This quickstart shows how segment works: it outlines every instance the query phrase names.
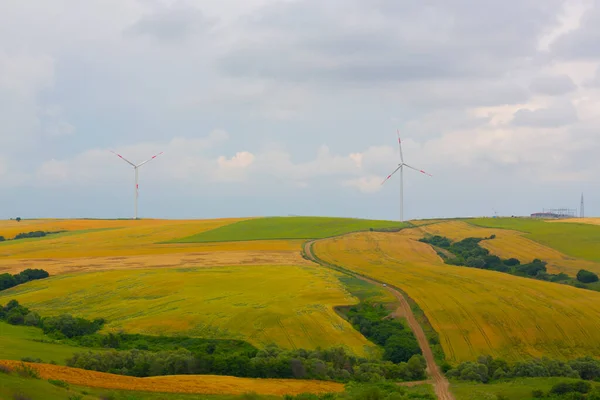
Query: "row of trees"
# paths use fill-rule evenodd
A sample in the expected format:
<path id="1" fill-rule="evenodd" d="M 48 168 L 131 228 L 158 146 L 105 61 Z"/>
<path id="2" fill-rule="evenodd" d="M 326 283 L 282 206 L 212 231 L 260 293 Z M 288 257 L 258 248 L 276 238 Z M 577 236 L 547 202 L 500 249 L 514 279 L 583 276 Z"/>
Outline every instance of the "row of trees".
<path id="1" fill-rule="evenodd" d="M 587 288 L 586 284 L 598 281 L 598 276 L 592 272 L 585 270 L 579 270 L 576 280 L 563 273 L 555 274 L 548 273 L 546 267 L 547 263 L 539 259 L 535 259 L 531 262 L 526 264 L 521 264 L 519 260 L 515 258 L 503 259 L 495 255 L 491 255 L 488 250 L 480 246 L 480 241 L 495 239 L 495 234 L 487 238 L 467 238 L 457 242 L 453 242 L 448 238 L 436 235 L 427 237 L 420 239 L 421 242 L 427 243 L 447 251 L 451 253 L 453 257 L 449 257 L 446 253 L 438 252 L 444 259 L 447 264 L 483 269 L 487 269 L 519 276 L 554 282 L 562 283 L 583 288 Z"/>
<path id="2" fill-rule="evenodd" d="M 421 355 L 414 355 L 408 362 L 396 364 L 388 361 L 370 360 L 354 356 L 341 347 L 310 351 L 301 349 L 283 350 L 274 345 L 270 345 L 253 355 L 240 353 L 218 354 L 195 353 L 186 349 L 154 352 L 139 350 L 118 351 L 112 350 L 94 353 L 90 351 L 74 354 L 67 362 L 67 366 L 97 371 L 141 377 L 180 374 L 205 374 L 260 378 L 284 378 L 334 380 L 342 382 L 352 381 L 369 382 L 387 380 L 400 381 L 419 380 L 425 377 L 426 362 Z"/>
<path id="3" fill-rule="evenodd" d="M 19 233 L 11 240 L 16 240 L 28 238 L 35 238 L 44 237 L 50 234 L 59 233 L 63 232 L 61 231 L 52 232 L 42 231 L 33 231 L 29 232 L 25 232 Z M 2 242 L 11 239 L 7 239 L 3 236 L 0 236 L 0 242 Z M 18 218 L 17 221 L 20 221 L 20 218 Z"/>
<path id="4" fill-rule="evenodd" d="M 50 274 L 48 272 L 42 269 L 27 269 L 17 274 L 10 274 L 8 273 L 0 274 L 0 291 L 34 280 L 47 278 Z"/>
<path id="5" fill-rule="evenodd" d="M 590 357 L 579 358 L 568 362 L 544 358 L 510 364 L 501 359 L 496 359 L 490 356 L 480 356 L 476 362 L 466 362 L 459 365 L 455 368 L 447 371 L 447 376 L 455 379 L 487 383 L 506 378 L 521 377 L 560 377 L 577 378 L 585 380 L 595 380 L 600 378 L 600 361 Z"/>
<path id="6" fill-rule="evenodd" d="M 413 356 L 417 354 L 422 354 L 420 347 L 412 331 L 405 326 L 401 321 L 391 318 L 387 318 L 390 312 L 381 305 L 375 305 L 366 303 L 362 303 L 351 307 L 347 313 L 347 318 L 352 325 L 366 337 L 384 349 L 384 359 L 395 363 L 406 362 Z"/>
<path id="7" fill-rule="evenodd" d="M 19 304 L 16 300 L 10 300 L 5 307 L 0 307 L 0 319 L 14 325 L 23 325 L 39 327 L 47 334 L 59 339 L 64 338 L 70 338 L 92 334 L 100 330 L 105 323 L 105 319 L 96 319 L 92 321 L 82 318 L 74 317 L 68 314 L 54 317 L 40 317 L 40 315 Z"/>

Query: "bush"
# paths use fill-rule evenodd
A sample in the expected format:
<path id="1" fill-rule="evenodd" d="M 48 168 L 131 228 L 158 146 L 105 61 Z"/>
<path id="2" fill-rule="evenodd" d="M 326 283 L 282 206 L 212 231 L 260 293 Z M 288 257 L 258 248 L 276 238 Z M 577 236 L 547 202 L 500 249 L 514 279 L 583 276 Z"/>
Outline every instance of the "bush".
<path id="1" fill-rule="evenodd" d="M 13 394 L 13 399 L 16 400 L 33 400 L 32 398 L 25 394 L 21 392 L 20 392 Z"/>
<path id="2" fill-rule="evenodd" d="M 61 380 L 48 379 L 48 382 L 53 385 L 59 387 L 67 389 L 69 389 L 70 385 L 66 382 Z"/>
<path id="3" fill-rule="evenodd" d="M 545 397 L 545 393 L 541 390 L 537 389 L 532 391 L 532 397 L 535 398 L 543 398 Z"/>
<path id="4" fill-rule="evenodd" d="M 579 282 L 586 283 L 591 283 L 596 282 L 599 280 L 598 275 L 590 271 L 584 270 L 583 269 L 578 272 L 576 277 Z"/>
<path id="5" fill-rule="evenodd" d="M 22 359 L 21 357 L 21 361 L 25 362 L 34 363 L 43 363 L 43 360 L 42 360 L 38 358 L 27 357 L 23 357 Z"/>
<path id="6" fill-rule="evenodd" d="M 0 373 L 8 374 L 12 373 L 12 369 L 8 366 L 6 365 L 0 364 Z"/>
<path id="7" fill-rule="evenodd" d="M 15 371 L 18 375 L 22 377 L 29 378 L 40 379 L 40 377 L 39 372 L 35 369 L 23 363 L 21 363 L 15 370 Z"/>

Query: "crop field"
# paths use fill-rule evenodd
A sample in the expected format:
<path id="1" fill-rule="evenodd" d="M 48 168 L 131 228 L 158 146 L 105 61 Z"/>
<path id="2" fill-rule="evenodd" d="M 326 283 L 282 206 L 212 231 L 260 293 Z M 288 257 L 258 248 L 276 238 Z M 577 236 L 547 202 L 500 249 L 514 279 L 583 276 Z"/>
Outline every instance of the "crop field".
<path id="1" fill-rule="evenodd" d="M 393 221 L 370 220 L 343 218 L 317 217 L 268 217 L 240 221 L 208 231 L 174 240 L 171 242 L 189 243 L 235 241 L 285 239 L 312 239 L 329 237 L 362 230 L 389 228 L 401 228 L 409 225 Z"/>
<path id="2" fill-rule="evenodd" d="M 414 232 L 417 239 L 428 234 L 445 236 L 453 240 L 461 240 L 468 237 L 477 237 L 481 238 L 496 235 L 495 239 L 481 242 L 481 246 L 488 249 L 491 253 L 504 258 L 516 258 L 523 262 L 529 262 L 536 258 L 546 261 L 549 273 L 563 272 L 574 277 L 580 269 L 586 269 L 600 274 L 600 263 L 568 256 L 554 249 L 527 238 L 524 233 L 512 230 L 495 228 L 485 228 L 458 221 L 450 221 L 419 227 L 419 229 L 412 229 L 406 232 Z"/>
<path id="3" fill-rule="evenodd" d="M 44 316 L 67 313 L 92 319 L 102 317 L 108 321 L 105 331 L 122 329 L 127 332 L 154 335 L 184 335 L 197 337 L 242 339 L 259 346 L 274 343 L 286 348 L 303 348 L 330 347 L 342 344 L 358 354 L 364 354 L 373 345 L 333 311 L 335 306 L 356 304 L 357 300 L 343 288 L 335 273 L 325 269 L 312 267 L 270 266 L 236 267 L 120 270 L 62 275 L 28 283 L 0 292 L 0 305 L 13 298 Z"/>
<path id="4" fill-rule="evenodd" d="M 570 223 L 583 224 L 600 225 L 600 218 L 568 218 L 570 219 L 556 220 L 549 220 L 546 222 L 555 223 Z"/>
<path id="5" fill-rule="evenodd" d="M 76 352 L 82 351 L 82 348 L 60 344 L 50 344 L 39 342 L 40 339 L 49 339 L 44 336 L 42 330 L 38 328 L 21 326 L 14 326 L 0 321 L 0 336 L 1 340 L 0 351 L 0 359 L 8 359 L 19 360 L 24 357 L 38 358 L 47 362 L 54 361 L 60 364 L 65 364 L 65 360 L 70 357 Z M 0 305 L 6 304 L 4 301 L 0 301 Z"/>
<path id="6" fill-rule="evenodd" d="M 286 394 L 315 393 L 342 392 L 344 388 L 343 384 L 323 381 L 272 379 L 256 379 L 206 375 L 180 375 L 140 378 L 111 374 L 47 364 L 26 364 L 37 370 L 43 379 L 57 379 L 76 385 L 113 389 L 170 393 L 230 394 L 240 394 L 252 392 L 263 395 L 271 395 L 282 396 Z M 0 365 L 5 365 L 15 368 L 20 362 L 0 360 Z"/>
<path id="7" fill-rule="evenodd" d="M 481 218 L 465 220 L 471 224 L 484 227 L 510 229 L 520 231 L 526 233 L 525 237 L 559 251 L 569 256 L 584 259 L 590 261 L 600 262 L 600 253 L 597 249 L 600 242 L 600 226 L 592 224 L 574 223 L 566 223 L 562 221 L 553 222 L 549 222 L 542 220 L 523 218 Z"/>
<path id="8" fill-rule="evenodd" d="M 483 353 L 510 360 L 544 356 L 555 358 L 569 358 L 587 355 L 600 356 L 600 293 L 552 283 L 517 277 L 507 274 L 444 264 L 431 247 L 416 240 L 414 229 L 407 229 L 397 233 L 359 233 L 317 241 L 313 248 L 318 257 L 328 262 L 394 285 L 404 290 L 423 310 L 434 328 L 438 333 L 447 358 L 451 363 L 472 360 Z"/>

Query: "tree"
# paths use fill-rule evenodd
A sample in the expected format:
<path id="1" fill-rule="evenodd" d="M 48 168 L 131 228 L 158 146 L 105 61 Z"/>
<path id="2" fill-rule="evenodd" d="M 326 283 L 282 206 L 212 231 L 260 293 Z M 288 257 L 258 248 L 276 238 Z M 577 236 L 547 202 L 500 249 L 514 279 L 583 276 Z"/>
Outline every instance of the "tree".
<path id="1" fill-rule="evenodd" d="M 0 274 L 0 290 L 3 290 L 16 286 L 17 284 L 16 280 L 13 275 L 6 273 L 2 274 Z"/>
<path id="2" fill-rule="evenodd" d="M 19 218 L 18 216 L 16 219 L 17 222 L 20 222 L 21 220 L 20 216 Z"/>
<path id="3" fill-rule="evenodd" d="M 583 283 L 591 283 L 596 282 L 599 280 L 598 275 L 590 271 L 585 270 L 581 269 L 577 274 L 577 280 Z"/>
<path id="4" fill-rule="evenodd" d="M 0 236 L 0 242 L 2 242 L 6 240 L 4 236 Z"/>
<path id="5" fill-rule="evenodd" d="M 485 259 L 483 257 L 475 256 L 476 257 L 471 257 L 467 258 L 466 263 L 467 267 L 477 268 L 483 269 L 486 265 Z"/>
<path id="6" fill-rule="evenodd" d="M 518 259 L 514 258 L 510 258 L 504 261 L 504 263 L 505 265 L 510 267 L 511 266 L 515 266 L 520 265 L 520 261 Z"/>

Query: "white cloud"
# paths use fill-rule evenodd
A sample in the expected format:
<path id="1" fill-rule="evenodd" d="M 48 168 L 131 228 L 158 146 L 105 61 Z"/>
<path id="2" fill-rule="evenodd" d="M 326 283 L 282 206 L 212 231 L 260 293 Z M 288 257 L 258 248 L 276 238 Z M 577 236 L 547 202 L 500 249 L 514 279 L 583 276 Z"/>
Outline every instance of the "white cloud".
<path id="1" fill-rule="evenodd" d="M 353 187 L 359 190 L 364 193 L 372 193 L 381 190 L 381 178 L 376 176 L 369 176 L 367 177 L 363 177 L 344 181 L 343 184 L 344 186 Z"/>

